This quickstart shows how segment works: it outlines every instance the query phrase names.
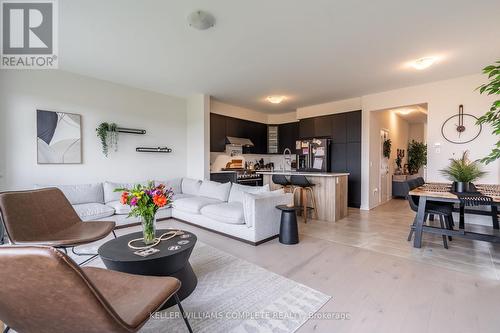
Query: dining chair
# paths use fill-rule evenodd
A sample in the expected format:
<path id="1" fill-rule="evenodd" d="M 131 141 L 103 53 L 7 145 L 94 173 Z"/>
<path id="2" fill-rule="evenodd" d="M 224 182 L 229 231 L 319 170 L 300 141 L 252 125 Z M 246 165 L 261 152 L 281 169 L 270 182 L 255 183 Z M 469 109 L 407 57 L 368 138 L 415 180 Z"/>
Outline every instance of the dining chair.
<path id="1" fill-rule="evenodd" d="M 177 295 L 181 282 L 173 277 L 162 277 L 135 275 L 93 267 L 79 267 L 73 260 L 63 253 L 51 247 L 37 246 L 1 246 L 0 251 L 0 280 L 2 284 L 0 291 L 0 317 L 8 326 L 4 332 L 11 328 L 19 333 L 99 333 L 103 332 L 116 333 L 125 333 L 136 332 L 150 319 L 151 315 L 163 306 L 173 296 L 190 333 L 192 330 Z"/>

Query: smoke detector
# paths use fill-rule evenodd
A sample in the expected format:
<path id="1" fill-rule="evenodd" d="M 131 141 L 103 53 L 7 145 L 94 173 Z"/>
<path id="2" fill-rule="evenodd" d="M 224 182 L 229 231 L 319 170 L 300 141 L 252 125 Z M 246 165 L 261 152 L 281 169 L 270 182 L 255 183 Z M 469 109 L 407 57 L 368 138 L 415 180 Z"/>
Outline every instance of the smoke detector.
<path id="1" fill-rule="evenodd" d="M 187 19 L 189 26 L 198 30 L 206 30 L 213 27 L 215 24 L 215 18 L 211 13 L 204 11 L 199 10 L 190 14 Z"/>

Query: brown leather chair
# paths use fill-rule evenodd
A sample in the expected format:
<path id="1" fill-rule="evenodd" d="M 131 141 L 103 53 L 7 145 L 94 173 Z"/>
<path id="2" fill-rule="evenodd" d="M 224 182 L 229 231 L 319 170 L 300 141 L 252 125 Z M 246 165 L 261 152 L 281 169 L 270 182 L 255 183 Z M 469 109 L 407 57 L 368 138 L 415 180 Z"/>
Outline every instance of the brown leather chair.
<path id="1" fill-rule="evenodd" d="M 112 232 L 115 226 L 115 222 L 83 222 L 79 217 L 61 190 L 56 188 L 46 188 L 37 190 L 6 192 L 0 193 L 0 211 L 8 237 L 12 244 L 25 245 L 46 245 L 65 249 L 69 247 L 73 248 L 78 245 L 89 243 L 104 238 Z"/>
<path id="2" fill-rule="evenodd" d="M 158 310 L 170 297 L 174 297 L 185 320 L 188 330 L 192 332 L 176 293 L 182 284 L 174 277 L 159 277 L 135 275 L 91 267 L 81 268 L 65 254 L 53 248 L 36 246 L 1 246 L 0 251 L 0 280 L 2 284 L 0 291 L 0 319 L 16 331 L 22 333 L 68 333 L 136 332 L 147 322 L 151 314 Z"/>

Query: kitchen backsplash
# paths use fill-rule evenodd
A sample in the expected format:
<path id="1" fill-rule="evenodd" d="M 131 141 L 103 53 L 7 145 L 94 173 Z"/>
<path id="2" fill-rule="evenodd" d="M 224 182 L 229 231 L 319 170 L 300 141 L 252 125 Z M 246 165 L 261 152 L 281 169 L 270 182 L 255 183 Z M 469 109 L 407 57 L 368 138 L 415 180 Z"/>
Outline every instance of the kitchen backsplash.
<path id="1" fill-rule="evenodd" d="M 281 169 L 284 163 L 282 154 L 273 155 L 259 154 L 244 154 L 239 156 L 235 156 L 231 157 L 225 153 L 215 152 L 210 152 L 210 161 L 211 171 L 219 171 L 223 168 L 225 168 L 226 164 L 233 159 L 243 159 L 243 164 L 246 162 L 255 162 L 261 159 L 264 159 L 264 164 L 274 163 L 275 169 Z M 295 154 L 292 154 L 292 160 L 295 160 Z"/>

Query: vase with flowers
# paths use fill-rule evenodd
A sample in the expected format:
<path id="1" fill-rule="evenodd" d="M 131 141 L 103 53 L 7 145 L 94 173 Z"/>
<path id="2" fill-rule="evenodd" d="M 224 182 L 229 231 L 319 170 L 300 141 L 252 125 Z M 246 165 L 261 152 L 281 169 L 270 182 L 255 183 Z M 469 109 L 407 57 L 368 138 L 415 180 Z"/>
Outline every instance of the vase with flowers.
<path id="1" fill-rule="evenodd" d="M 153 182 L 149 182 L 146 186 L 139 184 L 130 189 L 126 188 L 121 188 L 115 189 L 115 192 L 122 192 L 120 203 L 132 207 L 128 217 L 139 217 L 141 220 L 143 231 L 143 240 L 145 245 L 149 245 L 155 242 L 156 226 L 156 213 L 160 208 L 172 203 L 173 192 L 171 188 L 167 188 L 162 184 L 155 186 Z"/>

